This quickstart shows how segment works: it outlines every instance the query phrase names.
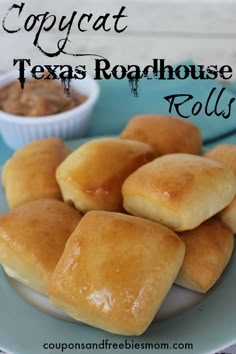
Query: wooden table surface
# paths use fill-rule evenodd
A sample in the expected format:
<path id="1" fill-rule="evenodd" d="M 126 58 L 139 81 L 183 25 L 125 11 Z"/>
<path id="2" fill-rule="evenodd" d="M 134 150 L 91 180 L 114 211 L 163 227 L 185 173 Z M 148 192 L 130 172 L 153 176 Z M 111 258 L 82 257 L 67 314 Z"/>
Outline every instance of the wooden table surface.
<path id="1" fill-rule="evenodd" d="M 20 18 L 13 16 L 9 18 L 9 23 L 22 26 L 28 15 L 32 13 L 37 14 L 47 11 L 57 15 L 57 20 L 63 15 L 71 15 L 75 9 L 79 14 L 85 13 L 102 14 L 108 12 L 115 15 L 122 5 L 126 7 L 125 13 L 129 17 L 123 20 L 123 24 L 128 24 L 128 28 L 122 33 L 94 31 L 89 27 L 87 32 L 80 33 L 75 25 L 70 35 L 71 44 L 67 48 L 80 53 L 95 53 L 107 58 L 113 65 L 120 64 L 136 64 L 141 66 L 151 64 L 152 58 L 165 58 L 170 64 L 190 58 L 200 64 L 231 65 L 235 72 L 233 78 L 236 79 L 236 28 L 235 23 L 236 1 L 227 1 L 221 2 L 211 1 L 165 2 L 150 0 L 128 0 L 124 1 L 116 0 L 81 0 L 53 1 L 44 0 L 27 2 Z M 7 34 L 0 25 L 0 69 L 5 71 L 13 69 L 13 58 L 31 58 L 32 64 L 59 64 L 82 65 L 86 63 L 89 71 L 93 73 L 93 61 L 92 57 L 80 58 L 71 56 L 61 55 L 55 58 L 49 58 L 44 55 L 32 44 L 36 34 L 36 29 L 30 33 L 22 30 L 16 34 Z M 63 37 L 56 26 L 50 32 L 44 33 L 40 39 L 42 45 L 49 51 L 55 51 L 57 41 Z M 0 0 L 0 15 L 2 19 L 8 8 L 12 5 L 12 1 Z M 221 353 L 230 354 L 236 354 L 236 346 L 226 349 Z"/>
<path id="2" fill-rule="evenodd" d="M 70 37 L 71 43 L 67 46 L 68 51 L 83 53 L 96 53 L 108 58 L 112 64 L 137 64 L 142 65 L 149 64 L 153 58 L 166 58 L 170 64 L 183 60 L 192 59 L 201 64 L 228 64 L 236 69 L 236 29 L 235 22 L 236 0 L 217 2 L 213 1 L 205 2 L 194 1 L 182 2 L 174 1 L 170 2 L 150 0 L 128 0 L 124 1 L 118 0 L 69 0 L 57 3 L 56 8 L 53 1 L 44 0 L 27 2 L 20 18 L 12 15 L 7 23 L 22 26 L 28 15 L 32 13 L 37 14 L 47 11 L 57 15 L 57 22 L 54 27 L 40 38 L 40 44 L 49 51 L 55 51 L 57 40 L 64 37 L 58 30 L 58 21 L 62 15 L 70 16 L 75 9 L 78 15 L 84 13 L 103 14 L 107 12 L 115 15 L 123 4 L 126 8 L 125 13 L 129 18 L 121 20 L 123 25 L 127 24 L 128 28 L 122 33 L 118 34 L 114 30 L 109 32 L 100 31 L 94 32 L 89 25 L 87 32 L 80 33 L 75 23 L 72 27 Z M 0 47 L 3 54 L 0 58 L 0 67 L 5 70 L 11 70 L 13 66 L 13 58 L 31 58 L 33 64 L 44 63 L 60 64 L 65 63 L 73 65 L 87 63 L 90 71 L 93 71 L 92 59 L 61 55 L 55 58 L 48 58 L 32 45 L 37 29 L 31 32 L 21 31 L 12 35 L 3 31 L 0 25 Z M 4 0 L 0 0 L 0 14 L 5 14 L 11 2 Z"/>

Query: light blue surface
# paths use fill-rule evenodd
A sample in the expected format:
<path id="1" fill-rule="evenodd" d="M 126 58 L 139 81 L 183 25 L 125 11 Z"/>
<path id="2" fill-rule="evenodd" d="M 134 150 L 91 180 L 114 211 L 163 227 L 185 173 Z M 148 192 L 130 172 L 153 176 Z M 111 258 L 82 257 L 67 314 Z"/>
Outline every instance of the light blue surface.
<path id="1" fill-rule="evenodd" d="M 233 258 L 220 283 L 210 294 L 207 298 L 190 310 L 167 320 L 151 325 L 147 332 L 140 337 L 126 338 L 134 343 L 159 343 L 163 342 L 171 344 L 175 343 L 193 343 L 194 350 L 146 350 L 150 353 L 182 354 L 180 353 L 205 354 L 214 353 L 236 342 L 236 308 L 235 304 L 236 292 L 236 253 Z M 42 313 L 20 298 L 7 281 L 3 272 L 0 267 L 0 347 L 15 354 L 25 354 L 60 353 L 60 351 L 42 349 L 43 343 L 53 343 L 99 342 L 107 339 L 111 342 L 124 343 L 125 338 L 120 336 L 110 334 L 94 328 L 82 325 L 78 325 L 53 318 Z M 101 82 L 101 96 L 92 118 L 88 136 L 118 134 L 132 115 L 139 113 L 149 113 L 154 112 L 167 113 L 168 105 L 163 96 L 174 93 L 191 93 L 199 100 L 203 101 L 210 91 L 212 87 L 221 86 L 215 82 L 201 82 L 189 80 L 172 82 L 144 81 L 140 83 L 140 94 L 138 98 L 131 96 L 129 84 L 124 81 L 115 81 Z M 230 119 L 226 119 L 201 115 L 191 120 L 201 128 L 204 139 L 211 138 L 236 129 L 236 104 Z M 0 165 L 12 154 L 0 139 Z M 134 350 L 101 350 L 101 353 L 145 353 L 141 348 Z M 0 186 L 0 215 L 8 210 L 2 188 Z M 225 104 L 236 92 L 236 84 L 231 84 L 225 98 Z M 236 134 L 221 141 L 236 143 Z M 76 147 L 81 142 L 71 142 L 70 147 Z M 83 353 L 94 353 L 94 350 L 84 350 Z M 75 350 L 68 350 L 63 353 L 80 352 Z"/>

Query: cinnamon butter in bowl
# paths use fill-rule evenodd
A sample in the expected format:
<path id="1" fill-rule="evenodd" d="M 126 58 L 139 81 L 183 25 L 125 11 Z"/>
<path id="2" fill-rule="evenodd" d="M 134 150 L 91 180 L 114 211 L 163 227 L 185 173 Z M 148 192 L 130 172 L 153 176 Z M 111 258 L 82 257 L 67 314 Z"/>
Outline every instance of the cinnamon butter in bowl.
<path id="1" fill-rule="evenodd" d="M 86 132 L 89 122 L 90 115 L 99 95 L 99 87 L 91 77 L 87 76 L 81 80 L 71 80 L 70 85 L 70 94 L 66 93 L 60 80 L 44 79 L 37 80 L 33 79 L 28 76 L 22 90 L 18 80 L 19 72 L 15 71 L 0 76 L 0 131 L 4 140 L 9 147 L 16 149 L 34 140 L 52 136 L 59 137 L 65 139 L 70 139 L 83 136 Z"/>

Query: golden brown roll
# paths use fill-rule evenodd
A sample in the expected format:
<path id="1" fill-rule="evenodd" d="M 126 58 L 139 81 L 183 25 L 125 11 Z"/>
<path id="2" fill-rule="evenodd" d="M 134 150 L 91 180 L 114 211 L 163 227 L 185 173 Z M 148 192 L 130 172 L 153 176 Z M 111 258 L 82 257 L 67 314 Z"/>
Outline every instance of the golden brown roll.
<path id="1" fill-rule="evenodd" d="M 236 190 L 236 179 L 232 171 L 220 163 L 203 157 L 187 154 L 171 154 L 160 157 L 140 168 L 127 178 L 123 185 L 122 190 L 124 202 L 124 207 L 129 213 L 159 222 L 176 231 L 183 231 L 195 228 L 228 205 L 234 198 Z"/>
<path id="2" fill-rule="evenodd" d="M 207 158 L 215 160 L 225 164 L 227 166 L 232 169 L 232 170 L 236 177 L 236 145 L 232 144 L 222 144 L 217 146 L 211 150 L 208 151 L 203 155 Z"/>
<path id="3" fill-rule="evenodd" d="M 120 138 L 140 141 L 150 145 L 158 156 L 174 153 L 181 153 L 200 154 L 202 146 L 202 142 L 200 130 L 194 124 L 183 118 L 164 115 L 150 114 L 139 115 L 132 118 L 122 132 Z"/>
<path id="4" fill-rule="evenodd" d="M 205 293 L 216 283 L 229 261 L 234 247 L 234 239 L 233 234 L 229 227 L 215 218 L 211 218 L 193 230 L 184 232 L 179 234 L 181 240 L 185 243 L 186 251 L 184 261 L 175 283 L 181 286 L 198 292 Z"/>
<path id="5" fill-rule="evenodd" d="M 231 203 L 218 214 L 217 213 L 217 217 L 227 225 L 229 226 L 233 233 L 236 233 L 236 196 Z"/>
<path id="6" fill-rule="evenodd" d="M 80 214 L 76 210 L 62 202 L 54 199 L 43 199 L 30 202 L 20 206 L 8 212 L 4 215 L 0 216 L 0 261 L 8 275 L 20 281 L 29 287 L 44 294 L 48 293 L 48 284 L 49 278 L 63 252 L 65 244 L 70 235 L 77 225 L 81 218 Z"/>
<path id="7" fill-rule="evenodd" d="M 162 302 L 175 279 L 183 261 L 185 249 L 184 245 L 174 232 L 156 223 L 135 217 L 118 213 L 97 211 L 90 211 L 84 217 L 67 242 L 64 252 L 50 280 L 49 289 L 49 297 L 52 304 L 69 313 L 73 318 L 78 319 L 90 325 L 115 333 L 126 335 L 140 335 L 145 331 L 153 319 Z"/>
<path id="8" fill-rule="evenodd" d="M 139 167 L 156 157 L 150 146 L 146 144 L 138 142 L 111 138 L 101 138 L 86 143 L 73 152 L 58 168 L 56 172 L 56 177 L 61 189 L 65 201 L 74 204 L 76 208 L 84 213 L 90 210 L 122 211 L 122 204 L 121 187 L 125 179 L 134 171 Z"/>
<path id="9" fill-rule="evenodd" d="M 9 207 L 12 208 L 33 200 L 44 198 L 49 198 L 62 199 L 60 189 L 56 181 L 55 175 L 56 169 L 61 162 L 69 155 L 70 151 L 60 138 L 48 138 L 46 139 L 38 140 L 29 144 L 15 152 L 11 159 L 8 160 L 3 169 L 2 182 L 6 192 L 6 197 Z"/>
<path id="10" fill-rule="evenodd" d="M 222 144 L 207 152 L 206 152 L 204 156 L 220 162 L 223 163 L 231 169 L 235 175 L 236 177 L 236 145 L 232 144 Z M 234 198 L 232 202 L 224 209 L 218 214 L 218 218 L 228 225 L 235 234 L 236 232 L 236 198 Z"/>

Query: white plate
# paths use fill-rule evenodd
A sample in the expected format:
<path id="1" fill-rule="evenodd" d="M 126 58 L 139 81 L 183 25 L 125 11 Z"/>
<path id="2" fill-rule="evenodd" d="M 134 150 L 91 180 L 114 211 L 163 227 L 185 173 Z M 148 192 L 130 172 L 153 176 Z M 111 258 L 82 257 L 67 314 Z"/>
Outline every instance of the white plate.
<path id="1" fill-rule="evenodd" d="M 198 354 L 213 353 L 236 342 L 236 308 L 235 304 L 236 292 L 236 257 L 234 253 L 230 264 L 219 282 L 210 292 L 208 296 L 203 296 L 176 286 L 172 288 L 164 303 L 158 315 L 157 321 L 152 324 L 145 334 L 139 337 L 124 337 L 112 334 L 72 321 L 70 317 L 50 305 L 47 299 L 15 281 L 8 278 L 1 268 L 0 273 L 0 346 L 8 352 L 20 354 L 27 354 L 58 353 L 56 349 L 47 350 L 43 348 L 45 343 L 63 343 L 67 345 L 75 343 L 92 346 L 88 343 L 102 343 L 107 340 L 112 344 L 123 344 L 128 343 L 132 346 L 129 353 L 144 353 L 141 344 L 149 343 L 148 353 L 157 353 L 156 348 L 150 349 L 150 346 L 157 346 L 166 343 L 170 349 L 163 351 L 169 354 L 187 353 Z M 8 210 L 3 192 L 1 188 L 0 193 L 0 215 Z M 71 148 L 75 148 L 85 142 L 85 138 L 68 143 Z M 194 349 L 188 350 L 182 348 L 186 344 L 192 344 Z M 106 352 L 124 353 L 124 350 L 114 349 Z M 93 349 L 86 349 L 86 353 L 94 353 Z M 179 345 L 179 349 L 174 349 L 175 342 Z M 63 353 L 70 353 L 74 351 L 67 349 Z M 133 345 L 140 346 L 136 349 Z"/>

